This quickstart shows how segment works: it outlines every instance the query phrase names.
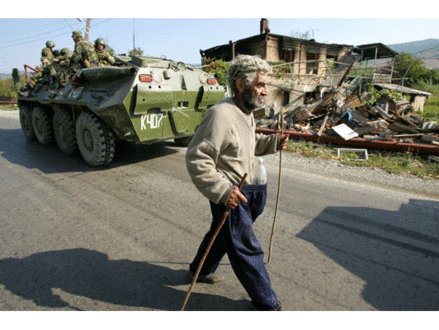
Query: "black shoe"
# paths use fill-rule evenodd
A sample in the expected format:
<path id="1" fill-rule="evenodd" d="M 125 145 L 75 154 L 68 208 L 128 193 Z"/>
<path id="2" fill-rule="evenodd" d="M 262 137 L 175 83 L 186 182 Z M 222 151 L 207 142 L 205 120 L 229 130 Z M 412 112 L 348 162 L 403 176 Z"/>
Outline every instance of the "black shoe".
<path id="1" fill-rule="evenodd" d="M 254 302 L 252 302 L 252 310 L 257 311 L 281 311 L 282 309 L 280 301 L 278 301 L 276 306 L 275 307 L 271 307 L 266 305 Z"/>
<path id="2" fill-rule="evenodd" d="M 215 284 L 219 284 L 223 282 L 224 278 L 223 276 L 217 275 L 213 273 L 210 274 L 202 278 L 198 277 L 196 282 L 199 283 Z M 189 271 L 188 276 L 188 278 L 192 281 L 195 275 L 192 271 Z"/>

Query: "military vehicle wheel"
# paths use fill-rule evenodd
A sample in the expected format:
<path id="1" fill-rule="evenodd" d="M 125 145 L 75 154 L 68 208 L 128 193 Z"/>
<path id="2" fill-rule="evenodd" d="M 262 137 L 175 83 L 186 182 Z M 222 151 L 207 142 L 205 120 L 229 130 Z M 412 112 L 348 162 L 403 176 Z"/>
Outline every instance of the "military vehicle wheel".
<path id="1" fill-rule="evenodd" d="M 174 139 L 174 141 L 175 143 L 180 146 L 187 147 L 190 143 L 192 139 L 192 136 L 188 137 L 178 138 Z"/>
<path id="2" fill-rule="evenodd" d="M 53 137 L 53 132 L 51 118 L 46 110 L 40 107 L 35 107 L 32 112 L 32 122 L 35 135 L 38 141 L 43 145 L 48 145 L 52 143 Z"/>
<path id="3" fill-rule="evenodd" d="M 28 140 L 34 140 L 36 136 L 35 137 L 35 133 L 32 122 L 32 110 L 29 106 L 25 105 L 21 105 L 19 108 L 19 118 L 23 133 Z"/>
<path id="4" fill-rule="evenodd" d="M 63 109 L 59 109 L 55 111 L 53 118 L 53 125 L 54 133 L 57 144 L 59 148 L 64 154 L 69 155 L 74 155 L 78 148 L 76 136 L 75 124 L 71 115 L 67 110 Z"/>
<path id="5" fill-rule="evenodd" d="M 79 150 L 86 163 L 95 167 L 110 163 L 114 157 L 115 149 L 115 145 L 113 133 L 109 130 L 108 126 L 92 113 L 88 112 L 84 112 L 79 115 L 76 124 L 76 136 Z"/>

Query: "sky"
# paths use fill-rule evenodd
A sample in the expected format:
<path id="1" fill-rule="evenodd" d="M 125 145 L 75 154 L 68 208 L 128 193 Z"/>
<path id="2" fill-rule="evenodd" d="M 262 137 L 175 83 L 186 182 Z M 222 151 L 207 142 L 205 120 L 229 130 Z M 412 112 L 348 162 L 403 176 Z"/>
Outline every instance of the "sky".
<path id="1" fill-rule="evenodd" d="M 201 60 L 200 49 L 204 50 L 259 34 L 260 18 L 268 18 L 270 33 L 291 36 L 296 33 L 308 32 L 317 42 L 356 45 L 375 43 L 394 44 L 439 37 L 439 18 L 424 17 L 428 14 L 421 0 L 417 2 L 418 7 L 411 7 L 410 12 L 398 11 L 396 7 L 383 1 L 372 0 L 367 4 L 354 5 L 351 1 L 341 0 L 326 7 L 318 5 L 319 1 L 313 3 L 313 7 L 292 3 L 287 6 L 285 1 L 278 4 L 272 1 L 263 3 L 251 9 L 237 1 L 203 2 L 184 1 L 177 2 L 141 1 L 143 2 L 130 1 L 125 5 L 120 1 L 109 9 L 103 9 L 102 2 L 88 1 L 86 10 L 70 5 L 62 7 L 58 2 L 44 1 L 44 8 L 35 9 L 35 2 L 22 1 L 19 8 L 12 4 L 10 10 L 2 10 L 2 15 L 13 13 L 17 16 L 0 16 L 0 73 L 10 73 L 14 67 L 23 70 L 25 64 L 35 67 L 40 64 L 41 51 L 45 46 L 46 41 L 51 40 L 56 44 L 55 49 L 69 48 L 73 50 L 72 30 L 84 30 L 87 17 L 91 17 L 90 42 L 102 37 L 118 54 L 128 53 L 134 46 L 144 51 L 144 55 L 166 58 L 191 64 L 200 64 Z M 379 13 L 388 17 L 375 16 Z M 360 13 L 365 16 L 356 17 Z"/>

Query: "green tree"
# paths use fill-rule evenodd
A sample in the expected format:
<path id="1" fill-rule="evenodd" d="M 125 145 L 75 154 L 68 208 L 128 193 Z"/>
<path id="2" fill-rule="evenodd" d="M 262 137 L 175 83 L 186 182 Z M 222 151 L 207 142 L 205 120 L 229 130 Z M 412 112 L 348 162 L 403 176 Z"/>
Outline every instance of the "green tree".
<path id="1" fill-rule="evenodd" d="M 0 96 L 9 97 L 15 97 L 18 95 L 12 78 L 7 78 L 9 79 L 0 79 Z M 24 76 L 20 76 L 20 81 L 17 85 L 17 88 L 23 87 L 25 84 L 25 80 Z"/>
<path id="2" fill-rule="evenodd" d="M 432 69 L 428 70 L 428 80 L 427 82 L 434 85 L 439 84 L 439 71 L 435 69 Z"/>
<path id="3" fill-rule="evenodd" d="M 422 60 L 418 58 L 413 57 L 413 55 L 405 53 L 401 53 L 395 57 L 394 62 L 395 78 L 404 78 L 403 85 L 410 87 L 422 81 L 428 80 L 428 69 L 424 65 Z"/>
<path id="4" fill-rule="evenodd" d="M 134 49 L 129 51 L 129 56 L 138 55 L 143 55 L 144 53 L 144 51 L 139 48 L 137 48 L 135 47 Z"/>
<path id="5" fill-rule="evenodd" d="M 226 78 L 228 67 L 229 69 L 230 64 L 222 60 L 217 60 L 214 58 L 212 59 L 204 57 L 202 58 L 203 62 L 202 63 L 206 66 L 202 69 L 207 72 L 215 74 L 216 80 L 217 78 L 218 83 L 224 86 L 227 84 L 227 78 Z"/>

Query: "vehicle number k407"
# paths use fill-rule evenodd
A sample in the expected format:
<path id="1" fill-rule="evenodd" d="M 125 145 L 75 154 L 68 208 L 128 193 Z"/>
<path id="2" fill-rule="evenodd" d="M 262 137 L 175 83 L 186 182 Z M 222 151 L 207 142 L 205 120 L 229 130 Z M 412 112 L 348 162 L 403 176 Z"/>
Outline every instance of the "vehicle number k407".
<path id="1" fill-rule="evenodd" d="M 147 115 L 142 115 L 141 118 L 141 130 L 145 130 L 147 129 L 147 125 L 149 125 L 149 128 L 152 129 L 159 128 L 160 126 L 160 124 L 163 118 L 163 114 L 149 114 Z"/>

